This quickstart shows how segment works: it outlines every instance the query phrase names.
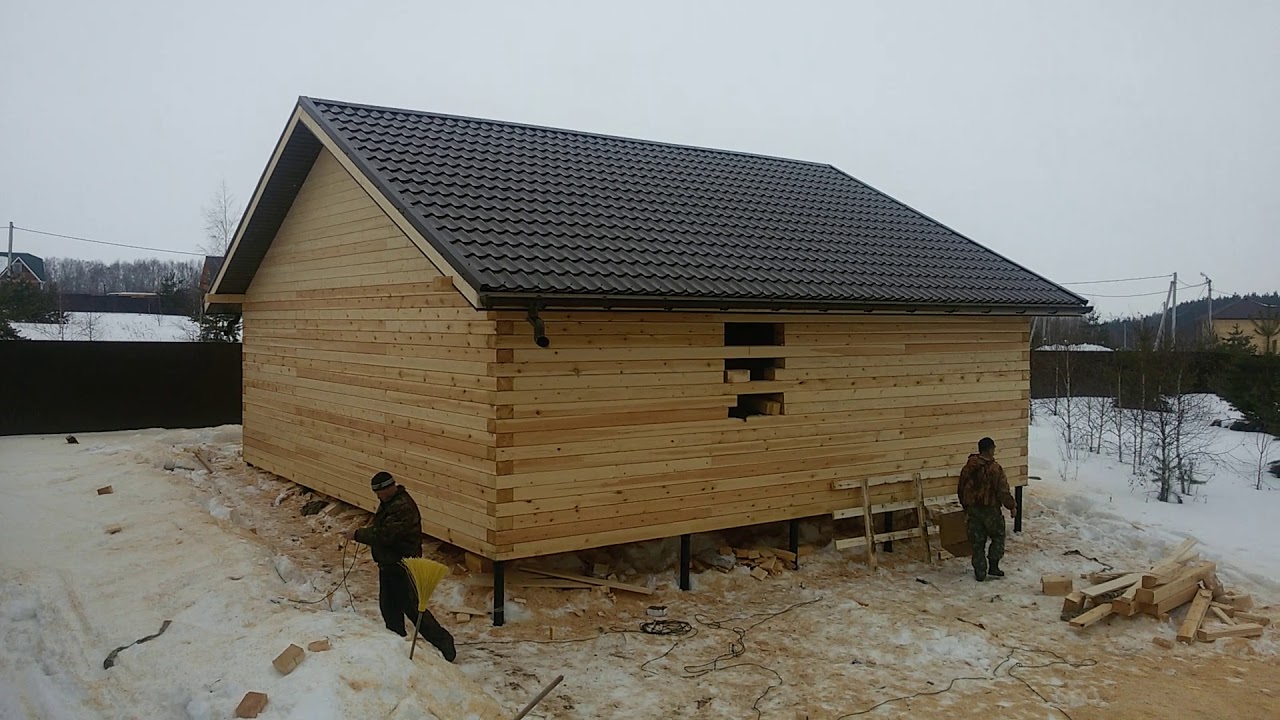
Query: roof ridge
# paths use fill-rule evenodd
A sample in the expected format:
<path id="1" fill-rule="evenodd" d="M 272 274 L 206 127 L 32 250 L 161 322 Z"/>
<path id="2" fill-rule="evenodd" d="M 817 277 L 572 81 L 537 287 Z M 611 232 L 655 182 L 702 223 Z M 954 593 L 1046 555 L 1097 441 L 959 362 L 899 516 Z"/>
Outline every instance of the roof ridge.
<path id="1" fill-rule="evenodd" d="M 301 96 L 300 100 L 362 109 L 406 114 L 470 122 L 478 122 L 513 127 L 635 143 L 656 146 L 748 157 L 814 167 L 833 167 L 828 163 L 743 151 L 617 135 L 511 121 L 386 106 L 374 105 L 306 96 Z"/>

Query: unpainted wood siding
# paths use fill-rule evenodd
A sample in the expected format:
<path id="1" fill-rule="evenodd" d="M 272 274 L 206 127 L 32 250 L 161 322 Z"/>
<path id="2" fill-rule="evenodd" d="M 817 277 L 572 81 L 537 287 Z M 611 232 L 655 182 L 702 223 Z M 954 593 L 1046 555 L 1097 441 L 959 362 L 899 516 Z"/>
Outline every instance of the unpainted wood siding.
<path id="1" fill-rule="evenodd" d="M 1014 484 L 1026 483 L 1029 397 L 1029 319 L 976 316 L 855 316 L 642 312 L 544 312 L 550 348 L 537 348 L 520 315 L 500 314 L 498 346 L 513 353 L 495 368 L 505 387 L 497 393 L 497 555 L 507 559 L 817 515 L 861 505 L 860 490 L 833 490 L 835 480 L 959 469 L 983 435 L 997 440 L 1000 459 Z M 781 345 L 726 346 L 725 322 L 777 323 Z M 782 397 L 784 414 L 728 418 L 741 393 Z M 726 359 L 772 359 L 775 366 L 747 384 L 725 382 Z M 875 485 L 873 503 L 914 499 L 910 483 Z M 925 480 L 926 497 L 955 493 L 954 478 Z"/>
<path id="2" fill-rule="evenodd" d="M 246 293 L 244 304 L 244 456 L 251 464 L 370 510 L 377 505 L 367 481 L 378 469 L 392 472 L 420 503 L 425 533 L 489 556 L 493 550 L 496 457 L 493 427 L 498 380 L 491 370 L 497 358 L 495 322 L 473 308 L 328 151 L 322 150 Z"/>

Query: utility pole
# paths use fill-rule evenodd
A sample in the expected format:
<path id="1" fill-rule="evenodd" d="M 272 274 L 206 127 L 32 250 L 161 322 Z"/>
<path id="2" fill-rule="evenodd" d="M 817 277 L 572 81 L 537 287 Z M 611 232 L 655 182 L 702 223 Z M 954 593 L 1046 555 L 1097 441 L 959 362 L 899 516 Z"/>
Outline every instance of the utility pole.
<path id="1" fill-rule="evenodd" d="M 1208 306 L 1208 333 L 1210 338 L 1215 336 L 1213 321 L 1213 308 L 1212 285 L 1212 279 L 1202 272 L 1201 275 L 1206 279 Z"/>
<path id="2" fill-rule="evenodd" d="M 1172 276 L 1171 291 L 1172 296 L 1171 307 L 1171 348 L 1176 349 L 1177 337 L 1177 324 L 1176 320 L 1177 310 L 1177 291 L 1178 275 L 1175 271 Z"/>
<path id="3" fill-rule="evenodd" d="M 11 220 L 8 225 L 8 251 L 7 260 L 5 268 L 6 273 L 8 272 L 9 268 L 13 261 L 14 228 L 14 224 Z"/>

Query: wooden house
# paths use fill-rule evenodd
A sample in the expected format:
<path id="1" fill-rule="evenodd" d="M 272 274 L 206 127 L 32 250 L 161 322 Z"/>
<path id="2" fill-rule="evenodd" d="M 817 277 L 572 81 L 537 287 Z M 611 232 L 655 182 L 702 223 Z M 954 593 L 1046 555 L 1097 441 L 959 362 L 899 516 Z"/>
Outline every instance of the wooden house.
<path id="1" fill-rule="evenodd" d="M 14 252 L 9 252 L 0 257 L 0 281 L 10 280 L 30 283 L 42 288 L 47 284 L 47 277 L 43 258 L 28 253 Z"/>
<path id="2" fill-rule="evenodd" d="M 1280 354 L 1280 306 L 1265 303 L 1253 298 L 1242 298 L 1230 303 L 1213 314 L 1212 323 L 1212 331 L 1219 340 L 1225 339 L 1235 333 L 1240 333 L 1248 340 L 1254 352 L 1262 354 Z"/>
<path id="3" fill-rule="evenodd" d="M 981 435 L 994 437 L 1014 484 L 1026 483 L 1031 316 L 1083 313 L 1086 301 L 828 165 L 515 124 L 301 98 L 272 155 L 207 300 L 211 311 L 244 313 L 244 456 L 248 463 L 369 509 L 376 502 L 366 483 L 376 470 L 390 470 L 419 500 L 426 534 L 500 561 L 826 514 L 860 501 L 861 490 L 840 489 L 851 480 L 925 473 L 927 495 L 954 494 L 954 475 Z M 875 483 L 877 503 L 912 491 L 900 483 Z"/>

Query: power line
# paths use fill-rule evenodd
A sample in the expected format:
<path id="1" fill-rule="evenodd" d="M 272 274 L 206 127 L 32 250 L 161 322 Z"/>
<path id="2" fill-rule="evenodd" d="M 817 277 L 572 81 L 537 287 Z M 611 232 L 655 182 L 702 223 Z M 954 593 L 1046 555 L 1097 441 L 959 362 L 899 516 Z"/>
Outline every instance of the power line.
<path id="1" fill-rule="evenodd" d="M 1062 285 L 1087 285 L 1096 284 L 1117 283 L 1158 279 L 1166 279 L 1170 277 L 1170 274 L 1141 277 L 1117 279 L 1059 283 Z"/>
<path id="2" fill-rule="evenodd" d="M 1161 291 L 1146 293 L 1119 295 L 1087 293 L 1077 293 L 1086 297 L 1117 298 L 1127 298 L 1146 297 L 1167 295 L 1168 290 L 1161 290 Z"/>
<path id="3" fill-rule="evenodd" d="M 14 226 L 15 230 L 36 234 L 67 239 L 97 244 L 141 250 L 198 256 L 203 257 L 204 253 L 148 247 L 90 239 L 86 238 L 67 235 Z"/>

